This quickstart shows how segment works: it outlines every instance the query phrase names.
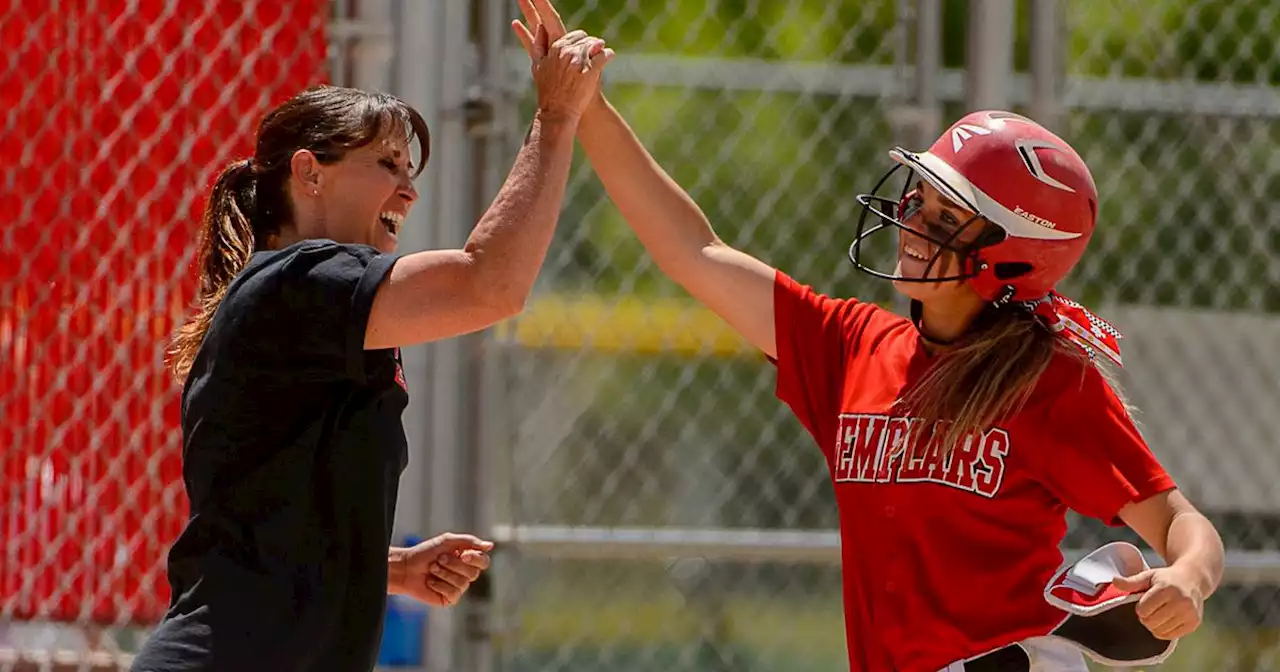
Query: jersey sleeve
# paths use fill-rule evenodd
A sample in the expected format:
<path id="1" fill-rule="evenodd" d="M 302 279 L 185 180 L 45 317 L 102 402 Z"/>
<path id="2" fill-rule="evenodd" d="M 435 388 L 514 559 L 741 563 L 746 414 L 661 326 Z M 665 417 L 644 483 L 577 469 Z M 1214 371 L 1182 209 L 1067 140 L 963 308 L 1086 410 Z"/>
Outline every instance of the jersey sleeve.
<path id="1" fill-rule="evenodd" d="M 816 293 L 808 286 L 802 285 L 781 271 L 776 271 L 774 295 L 776 358 L 772 360 L 777 369 L 776 395 L 788 406 L 826 453 L 832 449 L 847 373 L 852 360 L 860 353 L 864 333 L 876 306 L 850 299 L 837 299 Z"/>
<path id="2" fill-rule="evenodd" d="M 398 257 L 380 253 L 372 247 L 340 244 L 329 241 L 308 241 L 297 246 L 285 254 L 264 273 L 252 308 L 256 316 L 253 342 L 265 357 L 301 375 L 315 379 L 347 378 L 362 383 L 365 378 L 364 340 L 367 325 L 378 288 Z"/>
<path id="3" fill-rule="evenodd" d="M 1048 428 L 1060 434 L 1060 438 L 1045 443 L 1043 482 L 1070 509 L 1115 527 L 1123 524 L 1116 514 L 1126 505 L 1175 488 L 1175 484 L 1146 443 L 1122 401 L 1096 368 L 1089 366 L 1080 385 L 1070 386 L 1067 398 L 1052 403 Z"/>

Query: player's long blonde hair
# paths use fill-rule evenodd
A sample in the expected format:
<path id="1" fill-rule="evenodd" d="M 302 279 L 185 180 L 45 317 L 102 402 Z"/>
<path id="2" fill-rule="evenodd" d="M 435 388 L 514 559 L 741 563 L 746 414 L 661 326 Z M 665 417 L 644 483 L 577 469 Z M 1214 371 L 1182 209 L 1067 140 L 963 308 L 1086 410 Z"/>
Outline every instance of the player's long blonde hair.
<path id="1" fill-rule="evenodd" d="M 323 165 L 339 161 L 348 151 L 377 140 L 384 132 L 407 133 L 409 141 L 418 138 L 421 157 L 419 173 L 429 158 L 429 133 L 425 122 L 419 113 L 394 96 L 341 87 L 321 86 L 310 88 L 279 105 L 264 117 L 258 129 L 254 159 L 226 166 L 213 186 L 203 215 L 197 257 L 200 274 L 195 313 L 179 328 L 167 353 L 169 366 L 178 379 L 184 381 L 191 370 L 216 311 L 231 284 L 256 251 L 267 249 L 270 239 L 293 219 L 286 187 L 295 151 L 310 150 Z"/>
<path id="2" fill-rule="evenodd" d="M 944 454 L 953 449 L 966 437 L 993 427 L 1022 409 L 1051 361 L 1058 354 L 1080 362 L 1082 372 L 1095 365 L 1081 349 L 1054 334 L 1029 312 L 1013 306 L 987 309 L 961 340 L 939 352 L 936 363 L 898 399 L 899 411 L 924 420 L 922 426 L 942 429 L 942 436 L 917 436 L 915 440 L 930 438 L 941 442 L 939 447 Z M 1118 382 L 1108 369 L 1098 365 L 1099 372 L 1124 401 Z"/>

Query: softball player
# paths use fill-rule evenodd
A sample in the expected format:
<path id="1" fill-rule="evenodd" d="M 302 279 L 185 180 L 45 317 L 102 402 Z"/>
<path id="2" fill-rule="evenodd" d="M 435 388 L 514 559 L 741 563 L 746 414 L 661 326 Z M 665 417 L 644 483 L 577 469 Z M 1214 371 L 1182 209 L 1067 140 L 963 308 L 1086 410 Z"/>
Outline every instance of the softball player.
<path id="1" fill-rule="evenodd" d="M 1029 119 L 1006 112 L 976 112 L 957 121 L 925 153 L 894 149 L 892 175 L 906 173 L 902 192 L 883 193 L 889 174 L 872 193 L 857 197 L 863 209 L 849 252 L 857 268 L 890 280 L 912 303 L 909 319 L 857 300 L 828 297 L 720 240 L 692 199 L 667 176 L 601 94 L 584 115 L 577 135 L 607 192 L 661 269 L 767 355 L 777 368 L 777 393 L 811 434 L 826 457 L 839 509 L 849 666 L 860 671 L 935 672 L 939 670 L 1084 670 L 1083 652 L 1123 665 L 1157 660 L 1200 623 L 1203 603 L 1220 581 L 1224 551 L 1213 525 L 1182 495 L 1143 441 L 1117 388 L 1093 359 L 1098 354 L 1119 361 L 1118 332 L 1054 289 L 1079 260 L 1095 228 L 1098 206 L 1095 185 L 1084 162 L 1066 142 Z M 1120 546 L 1101 549 L 1086 564 L 1059 574 L 1067 509 L 1133 529 L 1168 562 L 1155 570 L 1129 561 Z M 520 0 L 526 22 L 512 25 L 527 48 L 533 27 L 562 35 L 565 29 L 548 0 Z M 895 269 L 872 269 L 861 252 L 866 238 L 882 230 L 899 232 Z M 1097 635 L 1125 635 L 1115 647 Z"/>

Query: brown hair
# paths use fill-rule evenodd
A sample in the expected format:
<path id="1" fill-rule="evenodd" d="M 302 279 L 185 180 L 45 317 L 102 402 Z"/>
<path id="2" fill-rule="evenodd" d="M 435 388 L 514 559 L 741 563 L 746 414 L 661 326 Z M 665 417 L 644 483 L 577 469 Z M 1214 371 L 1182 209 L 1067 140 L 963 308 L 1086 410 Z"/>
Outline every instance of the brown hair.
<path id="1" fill-rule="evenodd" d="M 1095 364 L 1083 350 L 1053 333 L 1031 313 L 1014 306 L 986 309 L 965 337 L 939 354 L 936 362 L 898 401 L 900 409 L 922 420 L 922 431 L 913 441 L 927 438 L 940 442 L 940 454 L 946 454 L 971 434 L 987 430 L 1021 410 L 1054 357 L 1060 355 L 1078 360 L 1082 374 Z M 1105 367 L 1097 366 L 1099 372 L 1128 408 L 1117 380 Z"/>
<path id="2" fill-rule="evenodd" d="M 390 132 L 402 131 L 410 142 L 417 138 L 420 151 L 419 174 L 428 161 L 430 148 L 428 127 L 418 112 L 394 96 L 341 87 L 319 86 L 307 89 L 268 112 L 257 129 L 254 158 L 232 164 L 222 171 L 211 189 L 202 220 L 197 256 L 200 275 L 195 312 L 178 330 L 167 352 L 169 367 L 181 381 L 187 377 L 215 313 L 230 284 L 248 262 L 253 253 L 265 248 L 270 237 L 292 223 L 292 210 L 288 194 L 292 156 L 299 150 L 310 150 L 323 165 L 340 161 L 348 151 L 368 144 Z"/>

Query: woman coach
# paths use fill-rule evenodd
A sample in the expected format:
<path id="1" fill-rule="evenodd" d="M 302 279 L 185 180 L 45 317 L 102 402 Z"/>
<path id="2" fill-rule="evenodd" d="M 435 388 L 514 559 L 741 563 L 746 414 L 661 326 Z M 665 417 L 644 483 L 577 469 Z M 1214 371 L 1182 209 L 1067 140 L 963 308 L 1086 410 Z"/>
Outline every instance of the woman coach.
<path id="1" fill-rule="evenodd" d="M 424 165 L 429 153 L 428 130 L 419 113 L 391 96 L 333 87 L 309 89 L 269 112 L 259 126 L 254 157 L 225 168 L 210 193 L 202 227 L 198 311 L 180 330 L 170 351 L 172 368 L 183 381 L 184 479 L 191 506 L 190 521 L 168 555 L 171 607 L 134 662 L 136 672 L 371 670 L 375 665 L 387 592 L 404 593 L 436 606 L 450 606 L 487 565 L 490 543 L 466 535 L 444 535 L 413 548 L 388 550 L 399 478 L 408 458 L 401 416 L 408 396 L 398 348 L 481 330 L 520 311 L 545 256 L 562 203 L 579 116 L 598 90 L 600 70 L 612 56 L 602 41 L 575 30 L 550 44 L 542 30 L 533 69 L 539 102 L 529 134 L 507 181 L 463 248 L 395 256 L 398 232 L 417 197 L 409 146 L 416 138 Z"/>

